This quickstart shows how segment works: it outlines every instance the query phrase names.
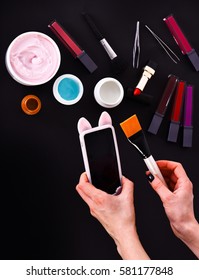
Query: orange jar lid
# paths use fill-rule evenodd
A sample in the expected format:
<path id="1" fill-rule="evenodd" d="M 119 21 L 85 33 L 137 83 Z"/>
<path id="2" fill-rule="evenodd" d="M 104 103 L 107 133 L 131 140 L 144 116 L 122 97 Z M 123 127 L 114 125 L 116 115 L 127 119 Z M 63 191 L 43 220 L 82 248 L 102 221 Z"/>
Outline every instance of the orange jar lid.
<path id="1" fill-rule="evenodd" d="M 28 95 L 24 97 L 21 102 L 21 107 L 24 112 L 29 115 L 33 115 L 38 113 L 40 111 L 41 107 L 41 102 L 39 98 L 37 96 L 33 95 Z"/>

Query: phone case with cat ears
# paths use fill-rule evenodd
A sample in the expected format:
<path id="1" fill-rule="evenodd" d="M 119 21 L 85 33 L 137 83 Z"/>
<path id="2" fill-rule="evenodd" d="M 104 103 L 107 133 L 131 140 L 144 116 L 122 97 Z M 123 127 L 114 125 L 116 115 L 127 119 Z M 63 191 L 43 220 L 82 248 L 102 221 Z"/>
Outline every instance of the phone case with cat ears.
<path id="1" fill-rule="evenodd" d="M 102 115 L 101 113 L 98 123 L 98 127 L 99 126 L 108 125 L 106 124 L 112 125 L 112 120 L 110 115 L 105 111 L 103 113 L 102 111 Z"/>
<path id="2" fill-rule="evenodd" d="M 90 123 L 86 118 L 82 117 L 81 117 L 78 122 L 77 127 L 79 134 L 80 134 L 84 131 L 91 129 L 92 127 Z M 112 120 L 110 115 L 105 111 L 103 112 L 102 113 L 99 118 L 98 125 L 99 126 L 108 125 L 106 124 L 112 125 Z"/>

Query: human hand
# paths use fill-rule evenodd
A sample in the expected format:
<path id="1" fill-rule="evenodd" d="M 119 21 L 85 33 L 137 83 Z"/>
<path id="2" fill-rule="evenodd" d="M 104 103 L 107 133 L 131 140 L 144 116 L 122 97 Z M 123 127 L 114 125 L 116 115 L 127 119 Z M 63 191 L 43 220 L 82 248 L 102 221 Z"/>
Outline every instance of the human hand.
<path id="1" fill-rule="evenodd" d="M 188 245 L 196 254 L 199 257 L 199 227 L 198 223 L 195 218 L 194 212 L 193 201 L 193 188 L 192 183 L 189 179 L 184 169 L 180 163 L 171 161 L 162 160 L 157 162 L 159 167 L 167 184 L 167 186 L 164 185 L 160 179 L 156 175 L 155 177 L 147 171 L 148 179 L 152 187 L 158 194 L 162 202 L 167 216 L 170 222 L 171 227 L 175 235 Z"/>
<path id="2" fill-rule="evenodd" d="M 114 240 L 116 244 L 119 253 L 123 259 L 144 259 L 148 258 L 139 240 L 136 229 L 135 221 L 134 198 L 133 196 L 134 184 L 129 180 L 123 176 L 121 181 L 122 185 L 122 192 L 118 195 L 111 195 L 105 192 L 94 187 L 88 180 L 86 173 L 82 173 L 78 185 L 76 186 L 76 190 L 85 202 L 86 202 L 90 209 L 90 213 L 100 222 L 105 229 Z"/>

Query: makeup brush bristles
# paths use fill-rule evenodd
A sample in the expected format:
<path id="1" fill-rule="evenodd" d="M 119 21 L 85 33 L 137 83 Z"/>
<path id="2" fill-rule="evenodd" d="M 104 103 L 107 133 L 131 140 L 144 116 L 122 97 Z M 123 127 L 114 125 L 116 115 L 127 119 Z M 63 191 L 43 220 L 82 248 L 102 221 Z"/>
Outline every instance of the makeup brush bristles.
<path id="1" fill-rule="evenodd" d="M 142 130 L 141 126 L 137 117 L 135 113 L 134 115 L 129 118 L 121 123 L 120 124 L 121 127 L 127 138 L 129 138 L 133 135 Z"/>

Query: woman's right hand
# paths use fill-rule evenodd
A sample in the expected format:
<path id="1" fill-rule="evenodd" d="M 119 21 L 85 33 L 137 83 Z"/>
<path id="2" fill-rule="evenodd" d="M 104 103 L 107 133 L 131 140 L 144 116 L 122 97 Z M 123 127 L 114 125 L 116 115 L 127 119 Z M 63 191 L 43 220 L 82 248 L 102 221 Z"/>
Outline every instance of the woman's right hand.
<path id="1" fill-rule="evenodd" d="M 147 176 L 150 183 L 152 187 L 156 192 L 159 196 L 162 202 L 167 216 L 170 222 L 171 227 L 175 235 L 183 241 L 196 255 L 199 259 L 199 225 L 195 218 L 194 212 L 193 201 L 193 188 L 192 183 L 188 177 L 184 169 L 180 163 L 171 161 L 161 160 L 156 162 L 157 163 L 166 182 L 167 186 L 164 185 L 160 179 L 156 176 L 154 176 L 147 171 Z"/>

